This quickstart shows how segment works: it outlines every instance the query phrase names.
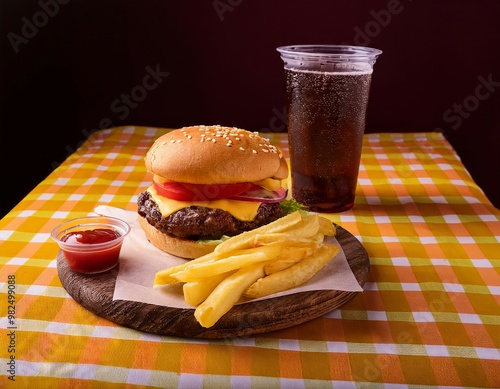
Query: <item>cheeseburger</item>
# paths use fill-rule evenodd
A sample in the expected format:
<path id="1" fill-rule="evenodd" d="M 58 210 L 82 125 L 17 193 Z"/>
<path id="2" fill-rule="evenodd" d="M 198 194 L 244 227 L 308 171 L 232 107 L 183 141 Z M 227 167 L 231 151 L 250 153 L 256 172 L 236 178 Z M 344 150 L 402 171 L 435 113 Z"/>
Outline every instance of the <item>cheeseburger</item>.
<path id="1" fill-rule="evenodd" d="M 147 152 L 145 159 L 146 168 L 153 174 L 152 185 L 138 196 L 138 212 L 140 224 L 150 242 L 164 251 L 185 258 L 195 258 L 213 251 L 221 240 L 269 223 L 283 216 L 285 212 L 279 203 L 286 198 L 286 190 L 281 183 L 288 175 L 288 165 L 280 150 L 256 133 L 236 128 L 217 126 L 191 126 L 172 131 L 158 138 Z"/>

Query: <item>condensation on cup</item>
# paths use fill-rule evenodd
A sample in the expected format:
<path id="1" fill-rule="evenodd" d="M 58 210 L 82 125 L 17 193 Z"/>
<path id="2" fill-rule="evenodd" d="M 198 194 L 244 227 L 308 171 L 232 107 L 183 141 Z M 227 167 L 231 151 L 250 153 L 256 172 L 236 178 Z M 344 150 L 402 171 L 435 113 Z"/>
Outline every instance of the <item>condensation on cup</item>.
<path id="1" fill-rule="evenodd" d="M 292 186 L 292 196 L 296 201 L 305 205 L 312 211 L 321 212 L 341 212 L 351 209 L 354 204 L 369 93 L 374 63 L 382 51 L 373 48 L 339 45 L 299 45 L 278 47 L 285 69 L 287 95 L 288 129 Z"/>

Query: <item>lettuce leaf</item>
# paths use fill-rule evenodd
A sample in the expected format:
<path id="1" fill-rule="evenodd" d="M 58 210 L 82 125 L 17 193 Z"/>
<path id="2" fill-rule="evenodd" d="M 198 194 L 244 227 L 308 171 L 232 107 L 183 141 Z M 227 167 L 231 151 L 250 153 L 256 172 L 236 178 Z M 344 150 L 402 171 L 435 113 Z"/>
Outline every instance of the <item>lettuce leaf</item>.
<path id="1" fill-rule="evenodd" d="M 281 202 L 280 201 L 280 205 L 285 214 L 289 214 L 294 212 L 297 211 L 307 212 L 308 211 L 308 207 L 297 202 L 293 199 L 288 199 Z"/>

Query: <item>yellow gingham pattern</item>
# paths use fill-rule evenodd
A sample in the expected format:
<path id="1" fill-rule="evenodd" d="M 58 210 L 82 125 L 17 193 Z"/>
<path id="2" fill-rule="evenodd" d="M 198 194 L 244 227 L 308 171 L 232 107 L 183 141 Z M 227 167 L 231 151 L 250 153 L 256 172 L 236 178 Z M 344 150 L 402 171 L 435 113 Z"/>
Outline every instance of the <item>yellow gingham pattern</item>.
<path id="1" fill-rule="evenodd" d="M 155 138 L 164 133 L 165 129 L 138 127 L 121 127 L 96 132 L 73 154 L 40 184 L 0 222 L 0 291 L 1 307 L 0 388 L 133 388 L 146 387 L 219 388 L 223 387 L 246 388 L 296 387 L 314 388 L 487 387 L 500 388 L 500 212 L 491 205 L 473 181 L 446 140 L 438 133 L 365 135 L 355 208 L 350 211 L 327 216 L 355 235 L 368 251 L 372 267 L 365 291 L 340 308 L 322 317 L 294 327 L 253 337 L 218 340 L 199 340 L 157 336 L 121 327 L 88 312 L 67 295 L 58 278 L 55 259 L 58 249 L 48 234 L 63 220 L 89 214 L 99 203 L 134 210 L 137 194 L 149 185 L 151 178 L 143 163 L 143 157 Z M 268 134 L 272 142 L 288 154 L 286 134 Z M 15 313 L 10 324 L 7 310 L 10 288 L 15 292 Z M 12 354 L 15 358 L 15 382 L 7 364 Z M 16 352 L 9 348 L 11 337 Z"/>

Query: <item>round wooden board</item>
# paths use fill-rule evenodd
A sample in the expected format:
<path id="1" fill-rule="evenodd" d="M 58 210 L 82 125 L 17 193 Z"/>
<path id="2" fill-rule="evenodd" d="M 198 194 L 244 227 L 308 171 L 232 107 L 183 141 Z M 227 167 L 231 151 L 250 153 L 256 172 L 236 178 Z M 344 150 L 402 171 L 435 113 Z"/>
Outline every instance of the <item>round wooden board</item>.
<path id="1" fill-rule="evenodd" d="M 319 317 L 341 306 L 360 292 L 353 292 L 326 290 L 304 292 L 236 305 L 213 326 L 209 328 L 203 328 L 194 318 L 194 309 L 175 308 L 124 300 L 113 300 L 114 289 L 119 267 L 100 274 L 88 275 L 74 272 L 70 270 L 61 251 L 57 258 L 57 268 L 62 285 L 77 302 L 90 311 L 117 324 L 142 331 L 163 335 L 196 338 L 225 338 L 252 335 L 287 328 Z M 369 259 L 365 249 L 355 237 L 340 226 L 336 226 L 338 231 L 336 237 L 343 249 L 349 264 L 358 282 L 362 286 L 366 280 L 370 269 Z"/>

